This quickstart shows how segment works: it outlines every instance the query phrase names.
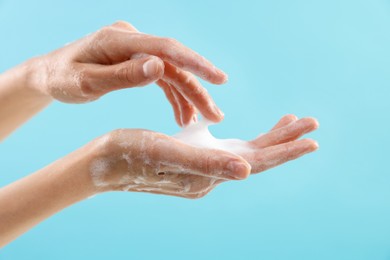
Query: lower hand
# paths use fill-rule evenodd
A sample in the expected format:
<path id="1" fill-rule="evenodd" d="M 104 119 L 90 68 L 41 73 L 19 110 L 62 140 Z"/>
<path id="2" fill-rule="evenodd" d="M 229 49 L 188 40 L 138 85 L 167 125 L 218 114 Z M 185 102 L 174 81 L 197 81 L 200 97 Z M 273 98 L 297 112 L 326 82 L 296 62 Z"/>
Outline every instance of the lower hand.
<path id="1" fill-rule="evenodd" d="M 99 191 L 115 190 L 145 192 L 178 196 L 188 198 L 199 198 L 204 196 L 219 184 L 228 180 L 239 180 L 247 178 L 250 173 L 258 173 L 279 165 L 316 150 L 318 146 L 316 142 L 308 139 L 296 140 L 301 136 L 316 129 L 318 125 L 317 120 L 310 118 L 305 118 L 298 120 L 294 115 L 289 115 L 282 118 L 269 133 L 263 135 L 247 143 L 253 148 L 253 152 L 237 155 L 225 151 L 192 147 L 170 136 L 146 130 L 137 130 L 123 129 L 112 132 L 94 141 L 97 152 L 90 166 L 90 173 L 94 184 Z"/>

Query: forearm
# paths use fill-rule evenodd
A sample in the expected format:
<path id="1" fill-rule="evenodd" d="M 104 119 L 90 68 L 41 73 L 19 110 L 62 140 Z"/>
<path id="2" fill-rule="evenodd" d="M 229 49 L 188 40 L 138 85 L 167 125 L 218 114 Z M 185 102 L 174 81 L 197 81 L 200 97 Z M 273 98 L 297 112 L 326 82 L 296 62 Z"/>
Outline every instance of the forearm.
<path id="1" fill-rule="evenodd" d="M 95 194 L 96 192 L 89 173 L 89 167 L 92 155 L 90 146 L 86 146 L 57 161 L 33 174 L 24 178 L 1 189 L 0 190 L 0 247 L 4 246 L 40 222 L 61 210 L 75 203 Z"/>
<path id="2" fill-rule="evenodd" d="M 51 98 L 40 93 L 31 87 L 31 82 L 33 78 L 35 78 L 33 67 L 33 60 L 30 60 L 0 75 L 0 142 L 22 124 L 44 108 L 51 102 Z"/>

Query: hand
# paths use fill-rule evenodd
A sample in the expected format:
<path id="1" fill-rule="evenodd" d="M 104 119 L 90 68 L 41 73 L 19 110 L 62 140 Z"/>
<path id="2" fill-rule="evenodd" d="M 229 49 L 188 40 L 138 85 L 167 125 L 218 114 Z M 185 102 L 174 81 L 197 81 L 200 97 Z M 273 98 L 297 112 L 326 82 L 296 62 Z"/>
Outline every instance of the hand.
<path id="1" fill-rule="evenodd" d="M 95 154 L 90 167 L 90 171 L 93 182 L 99 191 L 117 190 L 147 192 L 195 198 L 202 196 L 210 191 L 214 186 L 217 180 L 234 180 L 245 179 L 250 173 L 250 166 L 242 157 L 224 151 L 195 148 L 167 135 L 146 130 L 120 129 L 112 132 L 94 141 L 94 148 Z"/>
<path id="2" fill-rule="evenodd" d="M 257 173 L 287 162 L 317 149 L 318 145 L 313 140 L 295 140 L 304 134 L 314 130 L 318 127 L 317 120 L 310 118 L 306 118 L 299 120 L 293 115 L 289 115 L 282 118 L 270 132 L 248 143 L 253 148 L 253 152 L 237 155 L 221 150 L 207 149 L 190 146 L 172 137 L 151 131 L 123 129 L 112 132 L 96 140 L 95 146 L 97 151 L 91 164 L 90 171 L 93 182 L 100 191 L 118 190 L 144 192 L 171 195 L 189 198 L 199 198 L 205 195 L 223 181 L 245 179 L 251 173 Z"/>
<path id="3" fill-rule="evenodd" d="M 33 59 L 28 63 L 32 68 L 30 85 L 34 89 L 45 95 L 63 102 L 72 103 L 81 103 L 95 100 L 109 92 L 125 88 L 143 86 L 156 81 L 164 90 L 175 111 L 176 119 L 180 125 L 187 124 L 192 120 L 196 120 L 196 108 L 207 118 L 215 122 L 222 121 L 223 114 L 197 80 L 193 74 L 215 84 L 222 84 L 227 80 L 227 76 L 204 58 L 174 39 L 158 37 L 137 32 L 131 25 L 125 22 L 117 22 L 98 31 L 82 39 L 44 56 Z"/>

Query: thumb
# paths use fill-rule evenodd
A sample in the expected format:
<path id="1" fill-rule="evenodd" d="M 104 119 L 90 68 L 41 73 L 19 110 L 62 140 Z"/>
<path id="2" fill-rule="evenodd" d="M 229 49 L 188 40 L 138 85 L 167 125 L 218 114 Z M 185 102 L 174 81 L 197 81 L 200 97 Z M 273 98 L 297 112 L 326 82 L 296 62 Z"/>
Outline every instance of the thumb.
<path id="1" fill-rule="evenodd" d="M 129 60 L 124 62 L 112 65 L 103 65 L 93 68 L 89 74 L 90 78 L 90 85 L 97 88 L 103 92 L 107 92 L 120 89 L 147 85 L 161 78 L 164 73 L 164 62 L 156 56 L 148 56 Z"/>
<path id="2" fill-rule="evenodd" d="M 238 155 L 236 155 L 226 151 L 213 149 L 199 148 L 188 145 L 177 140 L 170 142 L 159 142 L 155 150 L 156 150 L 154 155 L 159 158 L 154 158 L 155 160 L 164 162 L 160 170 L 165 171 L 182 173 L 183 171 L 192 174 L 222 179 L 234 180 L 247 178 L 251 171 L 251 166 L 245 159 Z"/>

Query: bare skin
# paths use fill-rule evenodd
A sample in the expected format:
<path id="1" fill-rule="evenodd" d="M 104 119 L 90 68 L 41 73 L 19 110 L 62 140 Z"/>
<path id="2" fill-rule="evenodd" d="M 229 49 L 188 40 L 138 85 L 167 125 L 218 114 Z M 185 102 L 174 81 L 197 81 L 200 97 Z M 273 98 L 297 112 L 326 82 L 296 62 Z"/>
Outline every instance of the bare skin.
<path id="1" fill-rule="evenodd" d="M 259 173 L 316 150 L 318 146 L 315 141 L 307 139 L 298 140 L 301 136 L 318 128 L 318 122 L 312 118 L 297 119 L 295 115 L 286 115 L 267 133 L 247 143 L 254 151 L 238 155 L 223 151 L 190 146 L 170 136 L 143 129 L 121 129 L 113 131 L 92 141 L 83 147 L 40 170 L 18 181 L 0 189 L 0 247 L 4 246 L 40 222 L 67 207 L 89 197 L 103 192 L 116 191 L 145 192 L 195 199 L 203 197 L 220 184 L 226 181 L 246 179 L 251 173 Z M 195 74 L 217 85 L 226 81 L 226 75 L 196 53 L 174 41 L 138 33 L 132 26 L 124 22 L 119 22 L 100 31 L 50 54 L 31 60 L 20 66 L 0 75 L 0 136 L 3 138 L 28 119 L 46 106 L 54 99 L 71 103 L 79 103 L 92 101 L 111 91 L 129 87 L 142 86 L 155 81 L 163 88 L 174 109 L 176 120 L 182 125 L 196 119 L 197 110 L 215 123 L 222 120 L 223 116 L 203 87 L 196 81 Z M 149 61 L 156 65 L 150 67 L 149 73 L 145 73 L 144 64 Z"/>

